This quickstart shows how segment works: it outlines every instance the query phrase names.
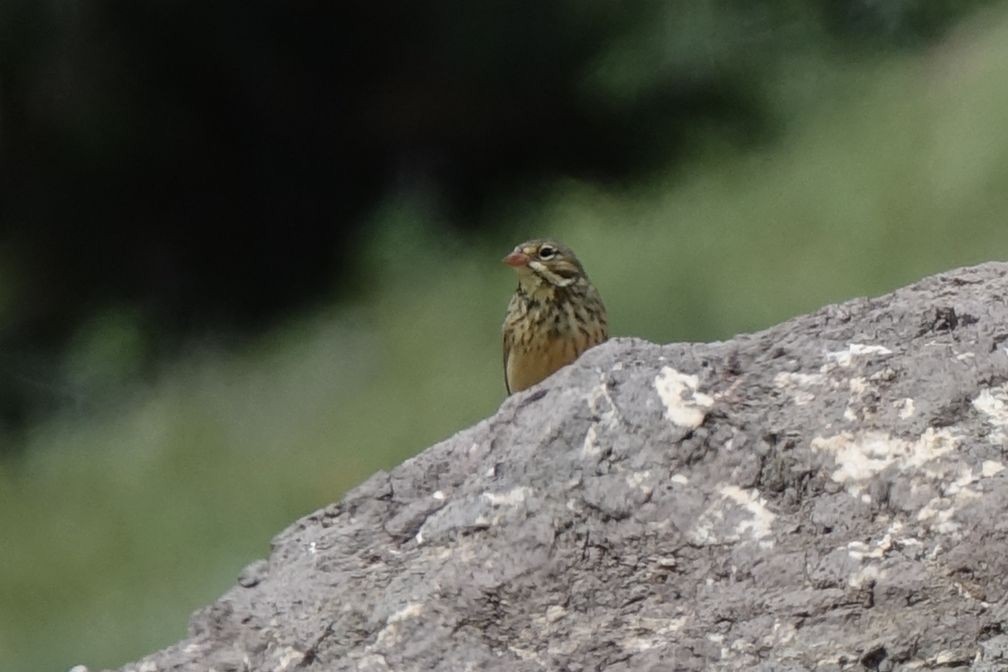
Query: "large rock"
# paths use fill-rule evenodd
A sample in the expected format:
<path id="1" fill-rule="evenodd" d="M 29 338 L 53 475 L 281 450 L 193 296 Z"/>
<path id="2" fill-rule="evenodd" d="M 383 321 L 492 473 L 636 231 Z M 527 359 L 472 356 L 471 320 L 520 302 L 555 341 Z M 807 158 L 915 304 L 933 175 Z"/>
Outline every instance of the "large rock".
<path id="1" fill-rule="evenodd" d="M 234 589 L 193 617 L 190 638 L 123 669 L 128 670 L 542 670 L 833 670 L 1008 669 L 1008 474 L 1005 470 L 1008 420 L 1008 264 L 988 264 L 936 276 L 877 299 L 859 299 L 722 343 L 658 345 L 620 338 L 593 350 L 545 383 L 506 400 L 495 416 L 425 451 L 388 474 L 381 472 L 334 504 L 299 521 L 276 538 L 270 558 L 246 569 Z"/>

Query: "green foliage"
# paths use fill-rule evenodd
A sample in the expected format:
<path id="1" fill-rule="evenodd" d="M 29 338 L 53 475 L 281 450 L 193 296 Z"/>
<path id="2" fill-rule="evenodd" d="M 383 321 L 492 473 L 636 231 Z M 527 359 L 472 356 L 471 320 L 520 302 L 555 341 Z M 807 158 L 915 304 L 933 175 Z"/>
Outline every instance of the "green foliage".
<path id="1" fill-rule="evenodd" d="M 576 249 L 609 306 L 613 333 L 660 341 L 724 339 L 853 296 L 879 293 L 945 268 L 1005 257 L 1008 246 L 1008 138 L 1002 128 L 1008 109 L 1008 23 L 1001 14 L 960 32 L 927 54 L 821 71 L 830 91 L 775 146 L 733 155 L 715 144 L 691 168 L 618 191 L 560 182 L 544 197 L 511 203 L 501 216 L 514 234 L 506 240 L 445 238 L 435 204 L 420 197 L 393 199 L 375 213 L 376 236 L 358 253 L 371 262 L 358 302 L 311 315 L 276 330 L 241 352 L 201 350 L 167 364 L 150 387 L 136 385 L 104 413 L 71 411 L 30 431 L 20 456 L 0 462 L 0 527 L 4 538 L 0 577 L 0 668 L 23 670 L 116 665 L 183 636 L 187 614 L 225 590 L 245 563 L 268 554 L 268 539 L 296 516 L 335 500 L 350 486 L 493 412 L 503 397 L 498 328 L 514 279 L 497 261 L 516 241 L 536 234 L 557 235 Z M 139 347 L 127 315 L 102 318 L 76 348 L 72 373 L 85 383 L 119 380 L 130 366 L 109 353 Z M 777 81 L 782 90 L 796 85 L 791 71 Z M 119 344 L 115 350 L 102 344 L 102 333 Z"/>

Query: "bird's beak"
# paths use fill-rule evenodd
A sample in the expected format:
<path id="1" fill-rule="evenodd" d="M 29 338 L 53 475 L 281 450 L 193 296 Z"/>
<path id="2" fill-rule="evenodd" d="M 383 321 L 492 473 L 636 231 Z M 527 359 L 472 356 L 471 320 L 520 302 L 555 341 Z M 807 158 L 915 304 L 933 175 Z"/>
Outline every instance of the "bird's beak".
<path id="1" fill-rule="evenodd" d="M 515 268 L 519 268 L 527 266 L 530 260 L 529 256 L 519 248 L 515 248 L 515 250 L 503 259 L 503 263 Z"/>

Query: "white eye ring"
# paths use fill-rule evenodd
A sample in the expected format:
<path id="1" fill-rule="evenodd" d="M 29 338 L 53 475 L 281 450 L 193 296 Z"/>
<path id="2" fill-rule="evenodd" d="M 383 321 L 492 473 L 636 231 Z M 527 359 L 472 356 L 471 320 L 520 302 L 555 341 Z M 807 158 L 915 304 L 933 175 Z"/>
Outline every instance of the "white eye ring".
<path id="1" fill-rule="evenodd" d="M 540 248 L 538 254 L 539 258 L 543 260 L 548 260 L 552 258 L 556 255 L 556 249 L 550 246 L 544 246 Z"/>

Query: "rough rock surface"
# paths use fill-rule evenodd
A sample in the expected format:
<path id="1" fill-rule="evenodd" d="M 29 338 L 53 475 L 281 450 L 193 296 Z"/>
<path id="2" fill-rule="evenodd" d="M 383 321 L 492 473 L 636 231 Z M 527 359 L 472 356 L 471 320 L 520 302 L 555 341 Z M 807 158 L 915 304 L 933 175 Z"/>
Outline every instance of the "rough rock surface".
<path id="1" fill-rule="evenodd" d="M 1008 264 L 991 264 L 942 274 L 877 299 L 859 299 L 722 343 L 658 345 L 622 338 L 597 348 L 541 385 L 507 399 L 496 415 L 359 486 L 340 501 L 299 521 L 276 538 L 270 558 L 246 568 L 234 589 L 193 617 L 189 639 L 122 669 L 131 671 L 182 670 L 611 670 L 1008 670 L 1008 455 Z"/>

